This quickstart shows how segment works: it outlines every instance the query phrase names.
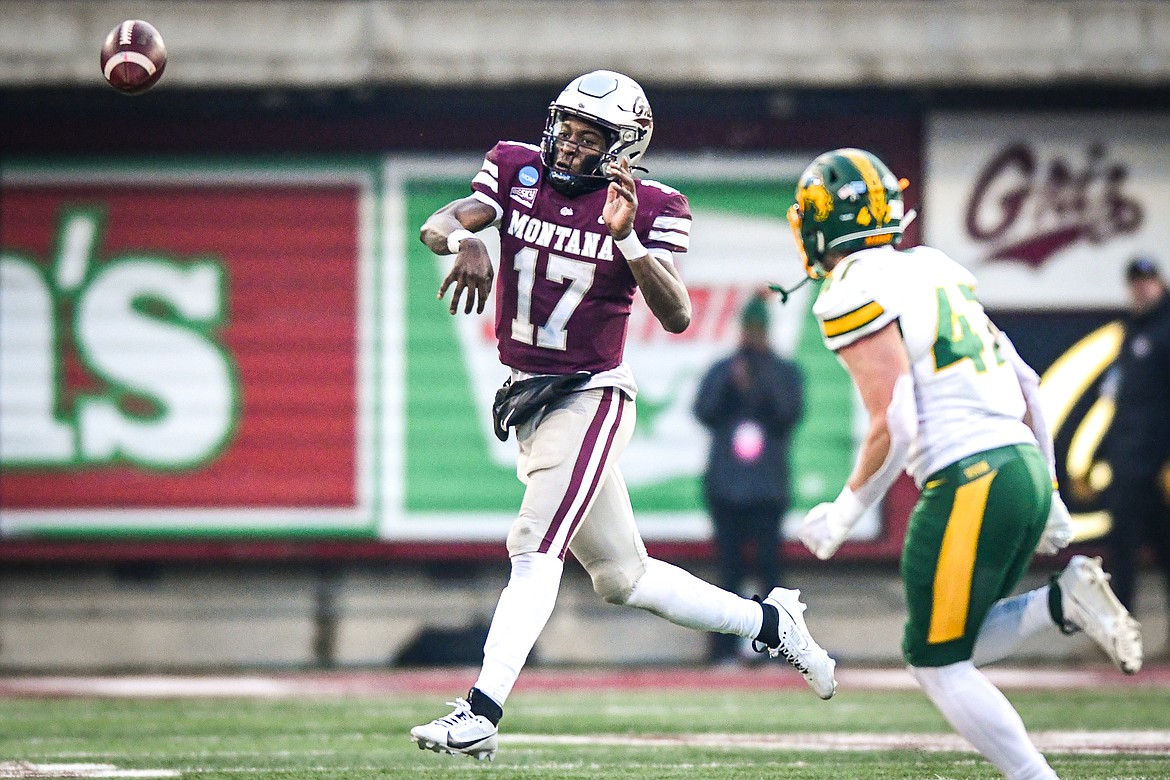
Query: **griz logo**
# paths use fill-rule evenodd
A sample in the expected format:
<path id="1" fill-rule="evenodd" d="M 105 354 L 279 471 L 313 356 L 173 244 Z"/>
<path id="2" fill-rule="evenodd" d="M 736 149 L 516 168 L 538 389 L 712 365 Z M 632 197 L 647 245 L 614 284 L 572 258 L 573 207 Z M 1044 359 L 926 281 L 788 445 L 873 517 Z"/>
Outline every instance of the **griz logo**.
<path id="1" fill-rule="evenodd" d="M 1108 161 L 1105 144 L 1095 142 L 1086 149 L 1084 162 L 1078 166 L 1065 157 L 1055 157 L 1045 164 L 1027 144 L 1018 143 L 1009 146 L 993 157 L 978 175 L 965 213 L 965 226 L 970 237 L 988 246 L 984 261 L 1019 261 L 1038 268 L 1060 251 L 1081 242 L 1099 245 L 1111 237 L 1136 232 L 1142 223 L 1143 211 L 1139 203 L 1122 192 L 1130 171 L 1124 163 Z"/>
<path id="2" fill-rule="evenodd" d="M 239 397 L 233 360 L 216 336 L 225 319 L 226 273 L 219 263 L 206 259 L 179 262 L 160 255 L 139 252 L 98 261 L 95 251 L 101 245 L 105 214 L 101 208 L 73 207 L 62 210 L 58 223 L 55 250 L 48 264 L 6 249 L 0 257 L 0 462 L 5 466 L 78 468 L 109 463 L 129 463 L 160 470 L 188 468 L 209 460 L 226 444 L 235 428 Z"/>

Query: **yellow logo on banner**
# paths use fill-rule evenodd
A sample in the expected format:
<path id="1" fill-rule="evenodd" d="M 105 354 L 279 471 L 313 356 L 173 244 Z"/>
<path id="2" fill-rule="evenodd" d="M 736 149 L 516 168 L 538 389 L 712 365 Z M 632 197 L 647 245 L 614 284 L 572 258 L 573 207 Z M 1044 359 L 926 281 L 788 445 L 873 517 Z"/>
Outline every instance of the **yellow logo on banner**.
<path id="1" fill-rule="evenodd" d="M 1077 405 L 1117 357 L 1124 336 L 1123 325 L 1115 321 L 1102 326 L 1077 342 L 1050 366 L 1041 380 L 1041 392 L 1046 414 L 1055 439 Z M 1101 397 L 1096 400 L 1085 415 L 1078 421 L 1065 454 L 1066 486 L 1070 497 L 1080 502 L 1096 501 L 1112 479 L 1108 463 L 1097 459 L 1098 450 L 1113 418 L 1114 405 L 1111 398 Z M 1104 509 L 1074 514 L 1074 542 L 1097 538 L 1107 534 L 1112 524 L 1109 514 Z"/>

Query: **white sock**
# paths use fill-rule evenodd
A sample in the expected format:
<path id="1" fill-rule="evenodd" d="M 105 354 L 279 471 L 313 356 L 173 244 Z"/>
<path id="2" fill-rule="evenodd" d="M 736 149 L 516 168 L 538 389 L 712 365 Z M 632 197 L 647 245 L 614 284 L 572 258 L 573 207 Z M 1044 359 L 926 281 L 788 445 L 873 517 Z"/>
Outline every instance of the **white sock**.
<path id="1" fill-rule="evenodd" d="M 684 627 L 712 632 L 726 633 L 753 638 L 759 633 L 762 623 L 762 608 L 758 603 L 721 589 L 669 563 L 651 558 L 646 562 L 646 570 L 636 583 L 626 604 L 648 611 Z"/>
<path id="2" fill-rule="evenodd" d="M 969 660 L 937 668 L 910 666 L 910 670 L 926 694 L 956 731 L 966 739 L 1010 780 L 1056 780 L 1057 776 L 1030 740 L 1021 719 L 1005 696 Z"/>
<path id="3" fill-rule="evenodd" d="M 981 666 L 1001 660 L 1013 654 L 1026 639 L 1046 628 L 1055 628 L 1048 609 L 1049 586 L 1045 585 L 1035 590 L 996 602 L 992 607 L 978 633 L 972 656 L 973 664 Z"/>
<path id="4" fill-rule="evenodd" d="M 499 597 L 484 648 L 484 661 L 475 687 L 503 706 L 529 654 L 553 610 L 563 570 L 563 563 L 557 556 L 540 553 L 524 553 L 511 558 L 511 578 Z"/>

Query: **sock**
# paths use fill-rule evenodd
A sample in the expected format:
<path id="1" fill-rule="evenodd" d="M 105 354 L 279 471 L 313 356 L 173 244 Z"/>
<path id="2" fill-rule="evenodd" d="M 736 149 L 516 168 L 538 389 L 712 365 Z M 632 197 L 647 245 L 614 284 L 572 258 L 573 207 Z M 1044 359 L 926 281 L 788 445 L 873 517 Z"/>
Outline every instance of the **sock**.
<path id="1" fill-rule="evenodd" d="M 646 562 L 646 570 L 636 583 L 625 604 L 643 609 L 684 627 L 751 638 L 758 635 L 763 621 L 760 607 L 754 602 L 719 588 L 669 563 L 651 558 Z"/>
<path id="2" fill-rule="evenodd" d="M 1057 780 L 1057 776 L 1043 756 L 1030 741 L 1022 721 L 1006 697 L 969 660 L 941 667 L 908 667 L 929 698 L 957 732 L 966 739 L 1010 780 Z"/>
<path id="3" fill-rule="evenodd" d="M 1009 657 L 1031 636 L 1051 626 L 1049 611 L 1050 587 L 1044 586 L 1035 590 L 996 602 L 989 612 L 977 635 L 971 661 L 978 667 Z"/>
<path id="4" fill-rule="evenodd" d="M 486 718 L 494 725 L 498 726 L 499 722 L 502 718 L 503 711 L 501 705 L 496 702 L 477 688 L 473 687 L 469 692 L 468 696 L 468 700 L 472 713 L 476 715 L 480 715 Z"/>
<path id="5" fill-rule="evenodd" d="M 484 647 L 484 659 L 479 676 L 474 686 L 499 706 L 503 706 L 530 652 L 553 610 L 563 569 L 563 562 L 555 556 L 541 553 L 523 553 L 512 558 L 510 579 L 500 596 Z"/>
<path id="6" fill-rule="evenodd" d="M 1050 581 L 1047 606 L 1050 616 L 1052 620 L 1060 630 L 1065 635 L 1076 633 L 1077 629 L 1066 621 L 1063 611 L 1062 598 L 1060 588 L 1058 584 L 1058 578 L 1060 573 L 1055 573 L 1051 576 Z"/>
<path id="7" fill-rule="evenodd" d="M 769 648 L 774 648 L 780 645 L 779 628 L 779 611 L 774 605 L 765 603 L 757 596 L 752 599 L 759 603 L 762 610 L 762 621 L 760 630 L 754 638 Z"/>

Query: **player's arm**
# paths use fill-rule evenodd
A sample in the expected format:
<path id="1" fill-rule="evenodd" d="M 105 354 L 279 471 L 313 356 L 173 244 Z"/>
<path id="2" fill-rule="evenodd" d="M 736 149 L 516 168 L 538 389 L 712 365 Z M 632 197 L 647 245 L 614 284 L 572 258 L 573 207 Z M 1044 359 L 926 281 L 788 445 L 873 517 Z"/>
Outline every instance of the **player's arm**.
<path id="1" fill-rule="evenodd" d="M 869 417 L 869 426 L 852 473 L 847 482 L 847 488 L 855 494 L 864 508 L 880 499 L 902 470 L 917 428 L 917 414 L 909 363 L 904 344 L 896 323 L 892 322 L 875 333 L 840 349 L 838 353 L 858 389 Z"/>
<path id="2" fill-rule="evenodd" d="M 492 224 L 497 218 L 496 209 L 476 197 L 469 196 L 452 202 L 438 210 L 427 219 L 420 231 L 420 240 L 438 255 L 456 254 L 455 263 L 440 286 L 437 297 L 442 299 L 450 286 L 455 285 L 450 308 L 450 314 L 457 314 L 460 301 L 466 291 L 465 313 L 470 313 L 473 307 L 481 314 L 491 289 L 494 273 L 486 246 L 473 234 Z"/>
<path id="3" fill-rule="evenodd" d="M 649 308 L 667 331 L 673 333 L 681 333 L 689 326 L 691 319 L 691 305 L 688 292 L 674 264 L 665 262 L 648 254 L 643 257 L 627 261 Z"/>
<path id="4" fill-rule="evenodd" d="M 1040 394 L 1040 377 L 1019 355 L 1013 344 L 1005 333 L 996 329 L 995 336 L 1000 352 L 1008 361 L 1017 377 L 1026 406 L 1023 422 L 1032 430 L 1041 451 L 1047 459 L 1053 482 L 1052 503 L 1044 532 L 1038 544 L 1037 551 L 1043 554 L 1054 554 L 1068 545 L 1074 536 L 1071 516 L 1058 491 L 1054 443 L 1042 405 Z"/>
<path id="5" fill-rule="evenodd" d="M 805 545 L 821 559 L 826 559 L 834 554 L 866 509 L 882 497 L 902 471 L 917 429 L 917 410 L 908 357 L 896 321 L 891 321 L 879 330 L 840 348 L 837 353 L 857 387 L 869 417 L 869 425 L 854 467 L 845 487 L 833 502 L 820 504 L 808 513 L 799 535 Z"/>
<path id="6" fill-rule="evenodd" d="M 668 332 L 681 333 L 689 326 L 691 319 L 691 304 L 686 286 L 672 262 L 665 262 L 653 256 L 642 246 L 633 229 L 638 204 L 635 181 L 630 171 L 628 159 L 623 157 L 618 166 L 610 165 L 609 172 L 612 180 L 609 186 L 603 216 L 617 247 L 625 258 L 650 310 Z"/>
<path id="7" fill-rule="evenodd" d="M 1023 420 L 1033 432 L 1039 446 L 1047 459 L 1052 474 L 1055 480 L 1055 450 L 1049 426 L 1042 408 L 1040 394 L 1040 377 L 1019 355 L 1013 344 L 1004 332 L 996 330 L 995 336 L 1000 352 L 1008 361 L 1017 377 L 1026 405 L 1026 410 Z"/>

